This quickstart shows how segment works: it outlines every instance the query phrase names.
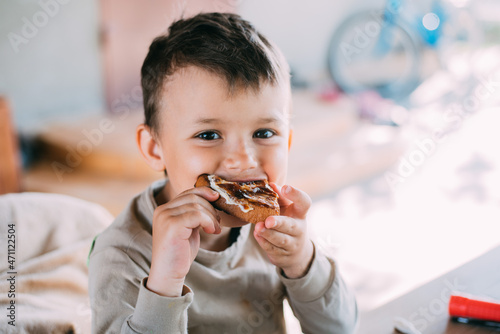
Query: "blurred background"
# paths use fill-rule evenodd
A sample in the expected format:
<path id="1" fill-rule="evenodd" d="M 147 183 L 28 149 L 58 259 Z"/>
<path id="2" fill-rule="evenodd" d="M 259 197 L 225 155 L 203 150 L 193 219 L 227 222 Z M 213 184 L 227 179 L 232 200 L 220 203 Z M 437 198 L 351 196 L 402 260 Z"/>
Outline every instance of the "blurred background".
<path id="1" fill-rule="evenodd" d="M 100 204 L 116 216 L 133 196 L 163 176 L 148 169 L 135 147 L 135 128 L 143 119 L 140 67 L 153 38 L 164 32 L 173 20 L 208 11 L 236 12 L 249 20 L 282 49 L 292 68 L 294 142 L 291 152 L 289 183 L 307 191 L 315 201 L 309 216 L 310 229 L 319 247 L 335 256 L 348 283 L 355 289 L 362 312 L 368 311 L 468 261 L 500 243 L 500 156 L 497 146 L 500 141 L 500 2 L 492 0 L 406 1 L 399 0 L 311 1 L 259 0 L 182 1 L 96 0 L 18 0 L 0 3 L 0 193 L 36 191 L 67 194 Z"/>

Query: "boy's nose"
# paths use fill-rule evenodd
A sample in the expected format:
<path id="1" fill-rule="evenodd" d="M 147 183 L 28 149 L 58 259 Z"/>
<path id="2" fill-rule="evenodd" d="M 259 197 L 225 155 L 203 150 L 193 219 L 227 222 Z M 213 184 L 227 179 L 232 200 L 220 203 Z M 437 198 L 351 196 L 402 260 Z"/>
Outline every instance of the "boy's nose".
<path id="1" fill-rule="evenodd" d="M 250 145 L 243 143 L 238 144 L 240 145 L 236 145 L 232 148 L 228 148 L 225 153 L 225 157 L 223 163 L 225 169 L 233 171 L 239 172 L 255 168 L 259 165 L 258 164 L 254 150 Z"/>

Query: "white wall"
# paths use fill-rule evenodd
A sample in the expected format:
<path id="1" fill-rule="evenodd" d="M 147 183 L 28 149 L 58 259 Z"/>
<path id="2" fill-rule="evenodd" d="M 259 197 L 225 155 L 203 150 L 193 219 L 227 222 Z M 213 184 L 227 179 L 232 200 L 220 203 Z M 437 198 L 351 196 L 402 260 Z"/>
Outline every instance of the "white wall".
<path id="1" fill-rule="evenodd" d="M 330 39 L 337 25 L 351 13 L 366 8 L 373 8 L 384 5 L 385 0 L 355 0 L 351 1 L 313 0 L 304 1 L 292 0 L 240 0 L 238 13 L 250 21 L 265 35 L 279 46 L 285 55 L 296 74 L 310 81 L 318 81 L 327 77 L 326 71 L 327 67 L 326 63 L 327 51 Z"/>
<path id="2" fill-rule="evenodd" d="M 99 18 L 98 13 L 97 0 L 12 0 L 0 2 L 0 93 L 8 97 L 14 112 L 14 119 L 17 126 L 21 131 L 34 130 L 54 120 L 75 120 L 85 115 L 102 112 L 103 108 L 103 100 L 98 27 Z"/>

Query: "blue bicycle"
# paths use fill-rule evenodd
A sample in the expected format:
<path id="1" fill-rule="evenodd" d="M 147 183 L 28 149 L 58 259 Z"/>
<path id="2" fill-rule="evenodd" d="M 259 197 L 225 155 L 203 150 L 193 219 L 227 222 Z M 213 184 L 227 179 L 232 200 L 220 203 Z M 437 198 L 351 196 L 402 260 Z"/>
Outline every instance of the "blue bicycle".
<path id="1" fill-rule="evenodd" d="M 399 100 L 404 99 L 427 77 L 438 69 L 447 68 L 451 53 L 468 52 L 477 40 L 480 33 L 474 21 L 464 8 L 459 9 L 442 1 L 422 1 L 416 2 L 400 0 L 387 0 L 385 8 L 363 11 L 352 15 L 337 28 L 332 38 L 328 55 L 328 63 L 331 76 L 340 89 L 348 93 L 354 93 L 369 90 L 374 90 L 384 97 Z"/>

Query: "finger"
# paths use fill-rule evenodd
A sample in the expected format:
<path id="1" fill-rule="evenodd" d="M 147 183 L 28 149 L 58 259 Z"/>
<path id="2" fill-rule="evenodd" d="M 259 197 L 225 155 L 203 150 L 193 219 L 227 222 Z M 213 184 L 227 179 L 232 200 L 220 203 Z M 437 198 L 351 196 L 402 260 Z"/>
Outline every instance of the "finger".
<path id="1" fill-rule="evenodd" d="M 165 205 L 156 209 L 153 217 L 153 221 L 164 221 L 162 222 L 171 221 L 174 223 L 179 224 L 179 223 L 188 228 L 194 228 L 202 226 L 207 233 L 215 233 L 217 234 L 221 232 L 220 221 L 220 217 L 216 210 L 211 205 L 211 204 L 204 199 L 194 194 L 182 196 L 169 203 L 174 207 L 169 207 Z M 212 224 L 214 231 L 203 224 L 207 217 Z M 185 218 L 193 220 L 187 223 L 185 222 Z"/>
<path id="2" fill-rule="evenodd" d="M 203 207 L 207 210 L 213 213 L 217 220 L 221 220 L 218 213 L 209 201 L 218 199 L 219 194 L 207 187 L 200 187 L 187 190 L 180 194 L 176 197 L 163 205 L 159 206 L 157 210 L 163 210 L 174 209 L 177 207 L 194 203 Z"/>
<path id="3" fill-rule="evenodd" d="M 259 236 L 263 238 L 277 248 L 283 249 L 287 252 L 293 252 L 296 246 L 297 242 L 295 242 L 296 238 L 286 234 L 273 230 L 268 229 L 263 227 L 258 233 Z"/>
<path id="4" fill-rule="evenodd" d="M 193 193 L 189 193 L 182 195 L 171 202 L 171 208 L 178 207 L 185 205 L 191 205 L 200 206 L 199 209 L 203 208 L 211 212 L 220 220 L 220 219 L 219 215 L 217 211 L 209 201 L 205 198 Z"/>
<path id="5" fill-rule="evenodd" d="M 206 233 L 211 234 L 217 234 L 221 231 L 219 223 L 214 216 L 207 212 L 199 210 L 189 211 L 185 212 L 181 215 L 174 216 L 173 218 L 176 223 L 186 228 L 192 230 L 201 227 Z"/>
<path id="6" fill-rule="evenodd" d="M 264 222 L 259 222 L 257 223 L 256 224 L 254 230 L 255 231 L 258 233 L 264 228 L 265 228 L 265 226 Z"/>
<path id="7" fill-rule="evenodd" d="M 199 212 L 208 215 L 210 219 L 214 221 L 216 230 L 220 230 L 220 222 L 221 218 L 218 212 L 212 207 L 208 203 L 209 207 L 207 209 L 206 204 L 200 203 L 196 203 L 190 202 L 192 203 L 187 203 L 177 207 L 172 208 L 168 211 L 168 215 L 173 217 L 180 216 L 188 214 L 191 214 L 191 212 Z M 196 217 L 196 215 L 193 216 Z"/>
<path id="8" fill-rule="evenodd" d="M 254 237 L 262 249 L 269 255 L 274 255 L 272 256 L 281 255 L 286 255 L 287 251 L 286 250 L 275 245 L 270 242 L 254 230 Z"/>
<path id="9" fill-rule="evenodd" d="M 284 216 L 269 216 L 265 221 L 263 226 L 267 229 L 274 230 L 285 234 L 293 236 L 297 236 L 302 233 L 302 229 L 299 225 L 297 220 Z"/>
<path id="10" fill-rule="evenodd" d="M 199 196 L 205 199 L 210 202 L 212 202 L 218 199 L 219 197 L 219 193 L 212 189 L 206 186 L 202 186 L 204 187 L 198 187 L 189 189 L 183 192 L 176 197 L 178 197 L 189 194 L 194 194 Z"/>
<path id="11" fill-rule="evenodd" d="M 281 190 L 281 196 L 293 203 L 285 208 L 286 212 L 286 215 L 293 217 L 300 218 L 305 218 L 306 215 L 310 207 L 312 202 L 310 197 L 305 192 L 288 185 L 284 185 Z"/>
<path id="12" fill-rule="evenodd" d="M 288 199 L 284 197 L 281 193 L 282 189 L 282 187 L 273 182 L 272 182 L 270 183 L 269 183 L 273 190 L 279 195 L 278 202 L 281 208 L 282 207 L 287 206 L 293 203 Z"/>

